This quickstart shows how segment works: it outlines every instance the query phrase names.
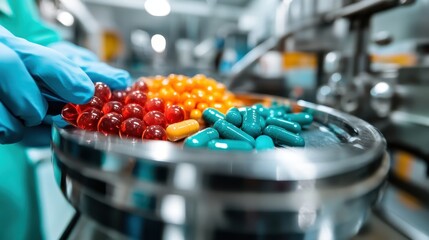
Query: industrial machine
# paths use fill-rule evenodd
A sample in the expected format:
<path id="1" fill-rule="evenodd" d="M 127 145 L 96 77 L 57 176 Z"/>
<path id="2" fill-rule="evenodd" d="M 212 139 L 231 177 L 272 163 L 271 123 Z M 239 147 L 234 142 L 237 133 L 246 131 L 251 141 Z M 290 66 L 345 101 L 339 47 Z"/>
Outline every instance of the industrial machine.
<path id="1" fill-rule="evenodd" d="M 276 94 L 296 100 L 303 99 L 326 105 L 366 120 L 379 129 L 387 141 L 387 155 L 376 130 L 352 116 L 316 105 L 301 103 L 316 110 L 317 123 L 306 137 L 315 151 L 310 153 L 288 151 L 256 158 L 248 155 L 236 156 L 233 164 L 229 161 L 232 156 L 211 156 L 202 151 L 191 154 L 169 145 L 150 144 L 141 148 L 125 146 L 119 141 L 103 138 L 95 134 L 57 128 L 53 130 L 53 142 L 55 173 L 62 192 L 77 211 L 62 237 L 73 239 L 121 239 L 145 237 L 163 239 L 249 239 L 267 236 L 276 239 L 291 237 L 299 239 L 317 239 L 348 238 L 362 229 L 354 239 L 428 239 L 429 201 L 428 174 L 429 153 L 426 147 L 429 143 L 429 128 L 427 64 L 427 38 L 424 18 L 429 2 L 421 0 L 278 0 L 265 38 L 234 65 L 224 78 L 230 89 L 265 92 L 276 88 Z M 177 14 L 191 14 L 189 9 L 183 7 L 183 2 L 194 4 L 199 11 L 193 11 L 198 17 L 209 18 L 219 14 L 219 19 L 206 26 L 193 18 L 186 19 L 187 30 L 185 36 L 179 35 L 177 17 L 170 26 L 165 20 L 142 22 L 138 17 L 144 7 L 135 1 L 117 1 L 85 0 L 92 12 L 110 27 L 118 26 L 106 20 L 117 19 L 125 41 L 131 45 L 124 52 L 137 59 L 149 51 L 144 47 L 152 27 L 161 29 L 162 34 L 174 28 L 173 36 L 193 38 L 184 46 L 205 46 L 213 51 L 213 39 L 200 39 L 202 25 L 207 27 L 206 34 L 220 26 L 236 22 L 245 1 L 236 0 L 237 5 L 225 7 L 226 0 L 211 13 L 201 1 L 175 1 Z M 254 66 L 272 50 L 280 54 L 286 69 L 285 76 L 254 76 Z M 206 72 L 207 68 L 199 69 L 157 68 L 130 63 L 127 59 L 121 62 L 137 75 Z M 277 164 L 281 154 L 292 154 L 310 165 L 282 166 Z M 363 188 L 357 195 L 347 196 L 347 187 Z M 190 174 L 194 177 L 191 182 L 179 182 L 180 174 Z M 322 174 L 293 176 L 292 171 L 308 173 L 321 169 Z M 213 157 L 213 165 L 201 161 L 201 155 Z M 118 7 L 116 18 L 111 16 L 107 7 Z M 151 149 L 166 149 L 161 156 L 155 155 Z M 386 174 L 388 168 L 390 172 L 387 185 L 380 176 Z M 299 187 L 311 189 L 306 195 L 296 191 Z M 367 214 L 372 204 L 378 205 L 373 215 Z M 154 60 L 168 55 L 151 52 Z M 244 205 L 249 197 L 262 200 Z M 99 34 L 98 25 L 88 33 Z M 251 196 L 236 189 L 254 191 Z M 293 205 L 298 200 L 306 200 L 304 205 Z M 127 11 L 129 19 L 118 18 Z M 330 146 L 327 150 L 321 148 L 322 142 Z M 335 199 L 328 198 L 327 193 L 335 193 Z M 64 9 L 73 9 L 73 4 L 69 3 Z M 280 204 L 283 197 L 290 204 Z M 292 64 L 298 66 L 298 70 L 289 68 Z M 220 190 L 219 185 L 232 187 Z M 183 56 L 188 61 L 195 56 Z M 378 193 L 385 188 L 384 197 Z M 225 177 L 225 166 L 229 167 Z M 239 191 L 235 196 L 231 190 Z M 249 82 L 255 85 L 249 88 Z"/>

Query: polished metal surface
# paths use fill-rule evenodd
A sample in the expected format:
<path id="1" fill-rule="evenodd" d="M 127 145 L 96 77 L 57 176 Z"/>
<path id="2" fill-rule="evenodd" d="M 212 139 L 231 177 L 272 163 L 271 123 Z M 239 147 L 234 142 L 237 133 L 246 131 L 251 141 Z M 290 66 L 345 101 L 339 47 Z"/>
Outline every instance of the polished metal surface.
<path id="1" fill-rule="evenodd" d="M 303 136 L 306 141 L 305 148 L 287 147 L 265 152 L 213 152 L 206 150 L 184 150 L 180 144 L 152 141 L 134 143 L 81 130 L 53 128 L 52 144 L 54 168 L 58 185 L 74 207 L 84 215 L 105 227 L 116 231 L 125 236 L 136 238 L 161 239 L 256 239 L 260 237 L 277 238 L 293 237 L 309 239 L 337 239 L 348 238 L 357 233 L 370 212 L 370 208 L 379 199 L 389 167 L 388 158 L 385 154 L 385 142 L 380 133 L 364 121 L 329 108 L 304 102 L 297 103 L 312 112 L 316 121 L 304 131 Z M 249 103 L 266 100 L 267 96 L 241 95 L 242 100 Z M 282 98 L 276 101 L 288 102 Z"/>

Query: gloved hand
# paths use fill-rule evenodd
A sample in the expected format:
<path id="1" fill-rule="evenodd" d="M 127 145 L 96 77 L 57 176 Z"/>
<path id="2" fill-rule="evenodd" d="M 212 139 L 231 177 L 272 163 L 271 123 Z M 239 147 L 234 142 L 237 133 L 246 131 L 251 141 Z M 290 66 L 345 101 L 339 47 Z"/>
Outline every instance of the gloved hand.
<path id="1" fill-rule="evenodd" d="M 103 82 L 107 84 L 112 89 L 121 89 L 125 88 L 130 85 L 131 79 L 129 74 L 125 71 L 120 69 L 114 68 L 102 62 L 100 62 L 96 55 L 84 48 L 80 47 L 68 42 L 57 42 L 47 46 L 54 49 L 63 54 L 73 62 L 79 66 L 89 76 L 93 82 Z"/>
<path id="2" fill-rule="evenodd" d="M 54 50 L 31 43 L 23 39 L 14 36 L 0 25 L 0 143 L 10 143 L 19 141 L 22 137 L 24 128 L 28 126 L 35 126 L 40 124 L 45 116 L 48 107 L 47 103 L 47 99 L 52 98 L 77 104 L 82 104 L 88 101 L 94 95 L 94 86 L 90 78 L 81 68 L 66 57 Z"/>

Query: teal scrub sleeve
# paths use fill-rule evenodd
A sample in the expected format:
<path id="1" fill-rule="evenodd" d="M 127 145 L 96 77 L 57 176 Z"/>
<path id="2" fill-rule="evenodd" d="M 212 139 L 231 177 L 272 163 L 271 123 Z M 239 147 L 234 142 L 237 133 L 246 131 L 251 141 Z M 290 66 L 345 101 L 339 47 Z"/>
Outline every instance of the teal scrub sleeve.
<path id="1" fill-rule="evenodd" d="M 10 10 L 10 13 L 0 12 L 0 25 L 7 29 L 14 35 L 25 39 L 31 42 L 43 45 L 47 45 L 62 40 L 57 32 L 46 25 L 40 18 L 36 4 L 36 0 L 2 0 L 7 2 Z"/>

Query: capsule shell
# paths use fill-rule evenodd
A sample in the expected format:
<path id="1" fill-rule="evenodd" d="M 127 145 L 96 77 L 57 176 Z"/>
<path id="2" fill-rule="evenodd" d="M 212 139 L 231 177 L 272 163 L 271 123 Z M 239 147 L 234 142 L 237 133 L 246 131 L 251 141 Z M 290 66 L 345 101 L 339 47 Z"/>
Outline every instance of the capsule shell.
<path id="1" fill-rule="evenodd" d="M 285 113 L 285 108 L 282 106 L 275 106 L 277 107 L 273 107 L 269 109 L 269 116 L 272 117 L 282 117 L 284 116 L 286 112 Z"/>
<path id="2" fill-rule="evenodd" d="M 219 134 L 222 138 L 235 140 L 239 140 L 247 142 L 253 146 L 255 145 L 255 139 L 251 136 L 243 131 L 239 128 L 230 123 L 225 120 L 218 120 L 214 125 L 213 127 L 219 132 Z"/>
<path id="3" fill-rule="evenodd" d="M 261 129 L 264 129 L 266 125 L 266 121 L 264 117 L 260 116 L 260 121 Z"/>
<path id="4" fill-rule="evenodd" d="M 256 137 L 262 134 L 262 130 L 260 122 L 260 117 L 257 112 L 257 110 L 252 108 L 248 108 L 243 118 L 242 126 L 241 129 L 248 134 L 253 137 Z"/>
<path id="5" fill-rule="evenodd" d="M 208 142 L 215 139 L 219 139 L 219 134 L 217 130 L 213 128 L 209 127 L 187 138 L 184 143 L 184 147 L 189 148 L 200 148 L 207 147 Z"/>
<path id="6" fill-rule="evenodd" d="M 301 126 L 297 123 L 285 120 L 285 119 L 270 117 L 266 119 L 266 124 L 269 125 L 274 125 L 282 128 L 286 130 L 290 131 L 294 133 L 298 133 L 301 132 Z"/>
<path id="7" fill-rule="evenodd" d="M 221 120 L 225 119 L 225 115 L 219 111 L 213 108 L 208 108 L 206 109 L 205 109 L 202 116 L 206 124 L 211 125 L 212 125 L 218 120 L 223 119 Z"/>
<path id="8" fill-rule="evenodd" d="M 303 112 L 299 113 L 287 114 L 285 114 L 283 118 L 287 120 L 292 122 L 296 122 L 300 124 L 301 125 L 307 125 L 312 123 L 313 121 L 313 116 L 310 114 Z"/>
<path id="9" fill-rule="evenodd" d="M 249 107 L 242 107 L 238 108 L 238 110 L 242 116 L 243 117 L 246 112 L 248 108 Z"/>
<path id="10" fill-rule="evenodd" d="M 187 120 L 169 125 L 166 129 L 167 137 L 170 141 L 177 141 L 181 139 L 185 138 L 199 131 L 199 122 L 193 119 L 188 119 L 190 120 Z"/>
<path id="11" fill-rule="evenodd" d="M 249 151 L 253 150 L 253 149 L 252 145 L 247 142 L 238 140 L 223 139 L 220 139 L 216 140 L 211 140 L 208 144 L 208 148 L 212 150 L 229 151 L 235 151 L 233 150 L 240 151 Z"/>
<path id="12" fill-rule="evenodd" d="M 241 127 L 242 123 L 242 116 L 237 108 L 232 108 L 227 112 L 225 120 L 233 124 L 238 127 Z"/>
<path id="13" fill-rule="evenodd" d="M 283 128 L 276 126 L 272 125 L 268 125 L 263 131 L 265 135 L 267 135 L 273 139 L 276 144 L 286 145 L 291 146 L 303 146 L 306 144 L 305 143 L 304 139 L 300 136 L 283 129 Z"/>
<path id="14" fill-rule="evenodd" d="M 259 115 L 265 118 L 269 116 L 270 115 L 270 111 L 267 107 L 266 109 L 262 104 L 256 104 L 251 107 L 254 109 L 256 109 Z"/>
<path id="15" fill-rule="evenodd" d="M 259 151 L 273 149 L 275 148 L 274 142 L 273 142 L 272 138 L 266 135 L 260 135 L 260 136 L 256 138 L 255 148 Z"/>

